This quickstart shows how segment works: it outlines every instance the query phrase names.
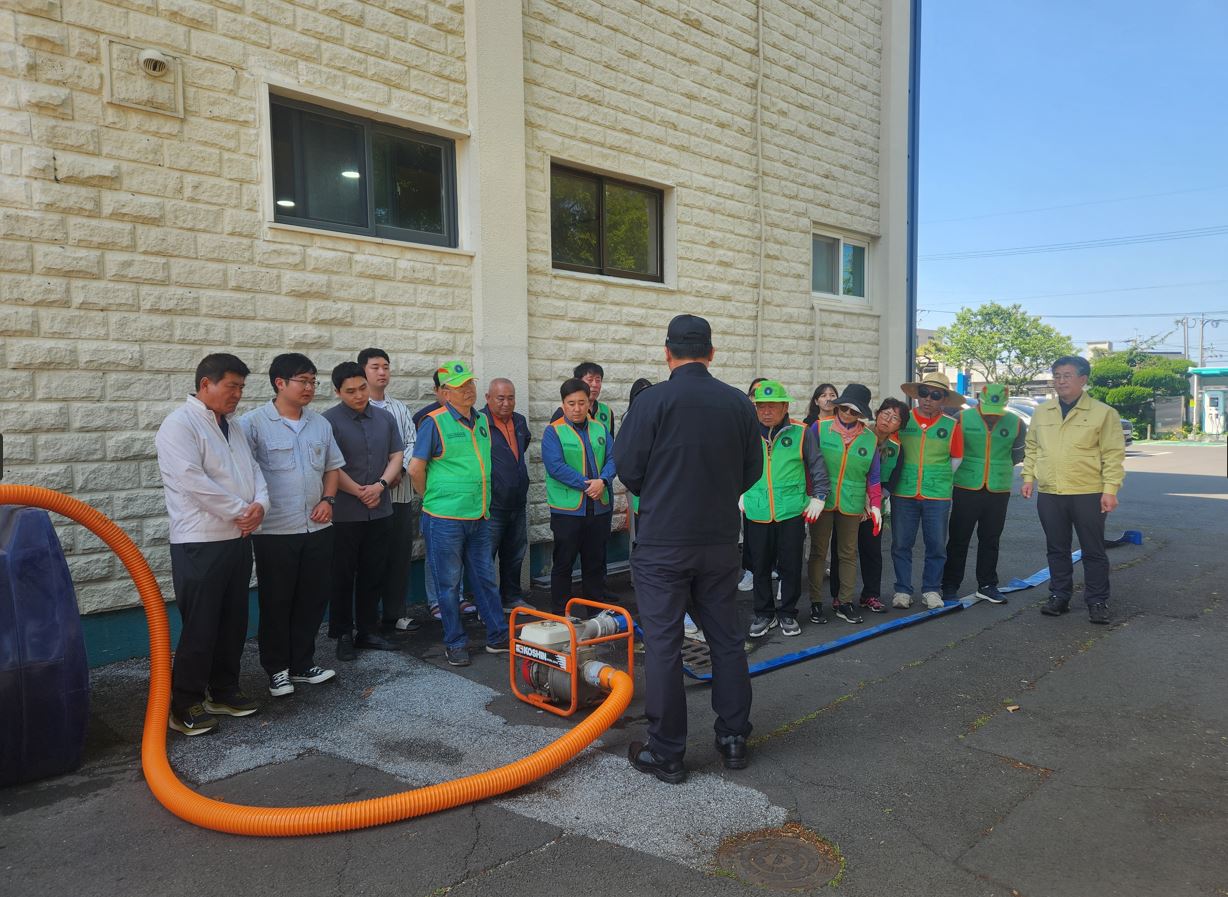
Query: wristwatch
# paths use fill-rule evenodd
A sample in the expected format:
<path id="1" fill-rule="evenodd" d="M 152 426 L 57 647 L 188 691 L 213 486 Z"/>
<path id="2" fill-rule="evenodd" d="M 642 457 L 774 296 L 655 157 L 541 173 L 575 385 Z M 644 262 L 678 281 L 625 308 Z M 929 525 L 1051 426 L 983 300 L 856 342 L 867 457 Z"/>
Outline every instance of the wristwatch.
<path id="1" fill-rule="evenodd" d="M 385 490 L 389 490 L 389 485 L 385 479 L 381 477 L 378 479 L 378 483 L 383 486 Z"/>
<path id="2" fill-rule="evenodd" d="M 331 495 L 324 495 L 321 500 L 327 503 L 331 506 L 335 506 L 336 501 L 336 497 Z"/>

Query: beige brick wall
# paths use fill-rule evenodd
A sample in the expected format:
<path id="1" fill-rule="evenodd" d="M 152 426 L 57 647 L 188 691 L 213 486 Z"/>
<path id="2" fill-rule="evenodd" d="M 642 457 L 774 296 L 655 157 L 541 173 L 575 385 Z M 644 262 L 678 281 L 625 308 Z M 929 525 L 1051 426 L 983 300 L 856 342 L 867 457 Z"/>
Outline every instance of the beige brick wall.
<path id="1" fill-rule="evenodd" d="M 820 380 L 865 382 L 878 392 L 878 316 L 844 310 L 824 313 L 817 370 L 814 362 L 815 316 L 810 288 L 810 237 L 815 224 L 871 238 L 878 234 L 879 7 L 874 2 L 764 0 L 762 77 L 764 256 L 763 362 L 755 369 L 756 306 L 759 292 L 759 184 L 757 174 L 756 101 L 760 45 L 756 3 L 735 0 L 686 5 L 629 2 L 593 4 L 527 0 L 525 20 L 530 297 L 530 373 L 534 413 L 540 419 L 557 405 L 557 386 L 579 360 L 597 360 L 607 370 L 603 397 L 621 413 L 630 385 L 637 377 L 665 378 L 661 344 L 669 317 L 687 311 L 711 320 L 717 352 L 714 374 L 741 386 L 758 374 L 773 376 L 806 399 Z M 549 233 L 549 165 L 552 159 L 669 187 L 672 193 L 675 274 L 664 287 L 572 274 L 551 269 Z M 535 537 L 549 538 L 547 511 L 539 503 L 532 518 Z"/>
<path id="2" fill-rule="evenodd" d="M 400 378 L 395 392 L 416 402 L 429 394 L 429 375 L 441 356 L 471 354 L 470 256 L 390 243 L 265 227 L 261 149 L 261 83 L 270 78 L 306 93 L 337 96 L 396 116 L 465 128 L 468 120 L 461 2 L 228 0 L 13 0 L 0 10 L 0 430 L 5 434 L 6 481 L 39 484 L 69 492 L 110 515 L 141 545 L 168 592 L 165 514 L 152 437 L 163 416 L 189 392 L 193 367 L 207 351 L 234 351 L 253 368 L 244 409 L 270 397 L 266 365 L 278 351 L 305 351 L 324 372 L 368 344 L 390 351 Z M 103 53 L 106 37 L 160 49 L 182 61 L 185 113 L 181 119 L 105 103 Z M 79 527 L 61 528 L 83 612 L 131 605 L 136 595 L 108 551 Z M 332 389 L 320 389 L 316 407 L 332 405 Z"/>
<path id="3" fill-rule="evenodd" d="M 381 345 L 394 355 L 394 394 L 415 403 L 428 397 L 430 372 L 441 357 L 473 355 L 473 254 L 269 226 L 261 110 L 265 83 L 464 133 L 472 125 L 463 0 L 9 0 L 0 11 L 0 426 L 5 434 L 7 479 L 66 490 L 110 514 L 134 537 L 167 585 L 166 527 L 152 433 L 190 388 L 190 372 L 205 351 L 233 350 L 254 369 L 245 408 L 268 397 L 266 364 L 279 351 L 306 351 L 324 372 L 365 345 Z M 655 0 L 524 0 L 524 39 L 530 383 L 521 385 L 522 405 L 537 433 L 557 403 L 557 385 L 580 359 L 593 358 L 607 367 L 607 398 L 621 415 L 632 380 L 665 377 L 661 345 L 667 319 L 683 310 L 708 316 L 716 332 L 718 376 L 742 385 L 758 372 L 780 378 L 802 397 L 820 380 L 867 382 L 877 392 L 879 318 L 868 309 L 824 307 L 817 318 L 809 288 L 811 231 L 815 225 L 873 239 L 879 234 L 880 2 L 763 0 L 762 35 L 755 2 L 731 0 L 685 5 Z M 549 261 L 549 163 L 551 158 L 668 186 L 667 284 L 653 285 L 555 272 Z M 107 38 L 159 48 L 182 62 L 183 118 L 106 103 L 103 61 Z M 84 612 L 126 606 L 136 598 L 110 554 L 87 532 L 67 526 L 62 532 Z M 539 465 L 534 464 L 533 539 L 549 539 Z M 755 368 L 762 195 L 764 308 L 761 369 Z M 756 99 L 761 75 L 762 189 L 757 171 Z M 471 176 L 460 153 L 461 192 Z M 473 249 L 470 220 L 461 243 Z"/>

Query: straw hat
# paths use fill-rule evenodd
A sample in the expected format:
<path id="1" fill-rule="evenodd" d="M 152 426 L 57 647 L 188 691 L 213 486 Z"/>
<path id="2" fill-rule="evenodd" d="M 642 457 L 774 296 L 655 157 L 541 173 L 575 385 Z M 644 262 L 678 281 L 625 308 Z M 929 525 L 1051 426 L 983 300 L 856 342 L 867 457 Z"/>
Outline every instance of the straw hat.
<path id="1" fill-rule="evenodd" d="M 920 381 L 901 384 L 900 389 L 911 398 L 919 398 L 918 389 L 922 387 L 935 387 L 946 391 L 946 396 L 942 403 L 945 407 L 956 409 L 961 408 L 964 403 L 963 397 L 953 391 L 948 377 L 940 372 L 932 372 L 924 375 Z"/>

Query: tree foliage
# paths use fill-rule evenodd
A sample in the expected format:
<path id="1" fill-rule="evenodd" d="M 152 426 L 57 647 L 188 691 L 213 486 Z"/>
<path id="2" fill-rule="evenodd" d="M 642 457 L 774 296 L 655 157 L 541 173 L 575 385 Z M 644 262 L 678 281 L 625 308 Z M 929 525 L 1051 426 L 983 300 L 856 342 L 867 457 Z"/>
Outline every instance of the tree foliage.
<path id="1" fill-rule="evenodd" d="M 1138 420 L 1153 398 L 1151 390 L 1139 386 L 1123 385 L 1108 390 L 1105 401 L 1118 410 L 1121 415 L 1132 420 Z"/>
<path id="2" fill-rule="evenodd" d="M 1071 339 L 1045 323 L 1038 317 L 1026 313 L 1020 304 L 1005 306 L 995 303 L 989 303 L 974 309 L 962 308 L 951 325 L 939 329 L 931 343 L 935 352 L 933 359 L 956 367 L 980 372 L 988 382 L 1004 384 L 1013 389 L 1018 389 L 1032 380 L 1060 356 L 1074 353 L 1075 349 Z"/>
<path id="3" fill-rule="evenodd" d="M 1132 368 L 1124 360 L 1109 356 L 1102 356 L 1094 361 L 1089 378 L 1089 382 L 1092 386 L 1103 387 L 1110 389 L 1129 384 L 1133 373 Z"/>
<path id="4" fill-rule="evenodd" d="M 1189 381 L 1184 375 L 1164 366 L 1146 366 L 1134 370 L 1130 379 L 1130 385 L 1147 389 L 1155 396 L 1180 396 L 1185 394 L 1188 388 Z"/>

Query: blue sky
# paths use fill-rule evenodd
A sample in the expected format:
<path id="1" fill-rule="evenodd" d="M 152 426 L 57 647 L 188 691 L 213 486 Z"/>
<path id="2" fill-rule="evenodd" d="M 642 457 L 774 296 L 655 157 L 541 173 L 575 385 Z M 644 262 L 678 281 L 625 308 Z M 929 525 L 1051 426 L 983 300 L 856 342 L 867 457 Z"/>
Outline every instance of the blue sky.
<path id="1" fill-rule="evenodd" d="M 1186 312 L 1215 311 L 1228 318 L 1228 234 L 1082 250 L 944 261 L 925 258 L 942 253 L 1022 247 L 1228 226 L 1228 0 L 1123 0 L 924 0 L 922 17 L 919 247 L 918 326 L 930 328 L 950 323 L 954 310 L 986 301 L 1018 302 L 1081 343 L 1106 338 L 1124 346 L 1127 339 L 1168 334 L 1161 347 L 1181 349 L 1183 336 L 1172 320 Z M 1228 319 L 1217 328 L 1207 327 L 1208 361 L 1228 359 Z M 1049 317 L 1082 314 L 1114 315 L 1098 319 Z M 1197 330 L 1190 328 L 1191 351 L 1197 361 Z"/>

